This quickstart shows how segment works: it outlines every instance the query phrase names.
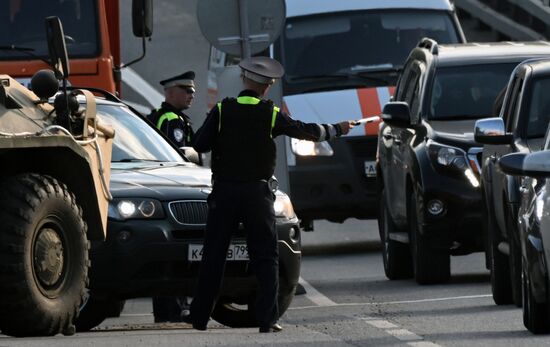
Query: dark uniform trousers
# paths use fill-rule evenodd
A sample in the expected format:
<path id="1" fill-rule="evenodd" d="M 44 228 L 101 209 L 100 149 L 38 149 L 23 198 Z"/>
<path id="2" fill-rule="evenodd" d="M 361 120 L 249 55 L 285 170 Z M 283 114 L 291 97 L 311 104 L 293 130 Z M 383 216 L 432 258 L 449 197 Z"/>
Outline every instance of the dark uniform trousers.
<path id="1" fill-rule="evenodd" d="M 255 305 L 257 319 L 260 327 L 269 327 L 278 320 L 278 245 L 275 216 L 273 204 L 275 196 L 266 181 L 234 182 L 216 180 L 213 186 L 213 190 L 208 199 L 209 212 L 198 284 L 197 293 L 193 300 L 191 307 L 192 322 L 199 327 L 205 327 L 212 312 L 221 289 L 226 260 L 226 256 L 232 234 L 238 227 L 238 222 L 243 222 L 247 235 L 247 245 L 252 268 L 257 279 L 258 287 Z"/>

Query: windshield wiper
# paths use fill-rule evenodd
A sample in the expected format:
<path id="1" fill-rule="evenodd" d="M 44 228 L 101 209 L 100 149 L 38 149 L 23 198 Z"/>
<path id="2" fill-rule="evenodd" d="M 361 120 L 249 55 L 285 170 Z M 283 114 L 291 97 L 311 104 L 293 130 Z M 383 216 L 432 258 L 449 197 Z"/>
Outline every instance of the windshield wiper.
<path id="1" fill-rule="evenodd" d="M 162 160 L 150 159 L 131 158 L 130 158 L 126 158 L 116 161 L 112 161 L 115 162 L 163 162 Z"/>
<path id="2" fill-rule="evenodd" d="M 387 79 L 379 77 L 371 76 L 366 75 L 362 73 L 336 73 L 332 74 L 324 74 L 314 75 L 296 76 L 288 77 L 288 81 L 294 82 L 311 80 L 322 79 L 358 79 L 371 81 L 378 82 L 388 83 Z"/>
<path id="3" fill-rule="evenodd" d="M 50 66 L 52 65 L 50 61 L 33 53 L 35 50 L 34 48 L 19 46 L 13 44 L 11 45 L 0 46 L 0 51 L 9 51 L 20 52 L 25 54 L 36 59 L 40 60 L 44 62 L 48 65 Z"/>

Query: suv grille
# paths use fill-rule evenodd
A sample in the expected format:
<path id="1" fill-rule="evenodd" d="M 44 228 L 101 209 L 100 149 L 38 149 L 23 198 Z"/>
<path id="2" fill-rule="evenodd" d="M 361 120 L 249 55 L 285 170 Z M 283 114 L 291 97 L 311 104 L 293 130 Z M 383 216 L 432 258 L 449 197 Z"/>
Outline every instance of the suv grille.
<path id="1" fill-rule="evenodd" d="M 169 203 L 169 208 L 170 212 L 176 221 L 181 224 L 188 225 L 206 225 L 208 210 L 208 206 L 206 201 L 177 201 Z"/>

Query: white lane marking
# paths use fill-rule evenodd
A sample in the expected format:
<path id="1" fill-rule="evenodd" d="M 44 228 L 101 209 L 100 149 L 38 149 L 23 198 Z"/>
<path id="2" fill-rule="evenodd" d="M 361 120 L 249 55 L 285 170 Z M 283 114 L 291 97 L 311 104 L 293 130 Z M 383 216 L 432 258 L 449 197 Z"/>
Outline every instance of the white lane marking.
<path id="1" fill-rule="evenodd" d="M 393 323 L 389 321 L 380 319 L 376 319 L 370 316 L 360 317 L 357 319 L 363 320 L 367 324 L 375 328 L 382 330 L 388 334 L 396 338 L 401 341 L 406 342 L 409 346 L 414 347 L 441 347 L 441 346 L 431 342 L 424 341 L 423 337 L 416 334 Z"/>
<path id="2" fill-rule="evenodd" d="M 399 327 L 389 321 L 377 319 L 379 320 L 366 320 L 366 323 L 370 325 L 380 329 L 396 328 Z"/>
<path id="3" fill-rule="evenodd" d="M 474 295 L 464 296 L 450 297 L 430 299 L 409 300 L 399 301 L 378 302 L 356 303 L 334 303 L 334 301 L 332 305 L 326 305 L 291 307 L 290 310 L 296 310 L 316 308 L 320 307 L 333 306 L 337 307 L 356 306 L 362 306 L 385 305 L 406 304 L 419 303 L 445 301 L 472 299 L 485 298 L 492 297 L 492 294 L 487 294 L 485 295 Z M 309 292 L 309 289 L 305 289 Z"/>
<path id="4" fill-rule="evenodd" d="M 318 291 L 306 281 L 301 277 L 299 279 L 299 283 L 303 286 L 306 291 L 306 297 L 311 301 L 317 305 L 316 307 L 336 306 L 339 305 Z"/>
<path id="5" fill-rule="evenodd" d="M 402 341 L 415 341 L 422 340 L 424 339 L 420 336 L 408 330 L 404 329 L 395 329 L 391 330 L 387 330 L 386 332 Z"/>
<path id="6" fill-rule="evenodd" d="M 442 347 L 442 346 L 435 343 L 430 342 L 426 341 L 419 341 L 415 342 L 410 342 L 407 344 L 413 347 Z"/>
<path id="7" fill-rule="evenodd" d="M 131 68 L 127 67 L 122 69 L 121 68 L 122 75 L 122 79 L 125 84 L 145 99 L 153 107 L 158 107 L 164 100 L 164 96 L 153 87 L 144 79 Z"/>

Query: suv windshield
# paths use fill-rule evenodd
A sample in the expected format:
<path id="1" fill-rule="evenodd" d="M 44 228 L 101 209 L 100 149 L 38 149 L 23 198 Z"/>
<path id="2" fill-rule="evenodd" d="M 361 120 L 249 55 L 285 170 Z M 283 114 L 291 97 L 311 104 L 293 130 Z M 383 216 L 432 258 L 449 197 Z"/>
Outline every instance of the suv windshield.
<path id="1" fill-rule="evenodd" d="M 97 104 L 98 113 L 102 121 L 113 126 L 116 135 L 113 142 L 112 157 L 111 162 L 134 162 L 147 161 L 170 162 L 184 162 L 184 160 L 178 152 L 160 135 L 148 124 L 130 111 L 128 108 L 118 105 L 113 105 Z"/>
<path id="2" fill-rule="evenodd" d="M 49 16 L 58 16 L 62 21 L 69 57 L 90 57 L 99 54 L 97 19 L 97 0 L 8 0 L 0 2 L 0 47 L 0 59 L 4 60 L 23 59 L 28 59 L 30 55 L 16 48 L 22 48 L 37 56 L 44 58 L 48 58 L 48 52 L 45 29 L 45 18 Z"/>
<path id="3" fill-rule="evenodd" d="M 328 15 L 306 16 L 286 19 L 286 27 L 282 36 L 282 61 L 286 71 L 285 84 L 310 82 L 303 78 L 310 76 L 318 79 L 324 76 L 329 78 L 340 77 L 352 74 L 395 71 L 401 67 L 409 53 L 423 37 L 430 37 L 441 43 L 456 43 L 459 39 L 449 13 L 442 11 L 410 10 L 372 11 L 335 12 Z"/>
<path id="4" fill-rule="evenodd" d="M 543 138 L 550 122 L 550 98 L 548 98 L 548 92 L 550 89 L 550 77 L 543 78 L 540 78 L 534 81 L 530 95 L 528 98 L 528 105 L 529 114 L 528 112 L 527 135 L 528 138 Z"/>
<path id="5" fill-rule="evenodd" d="M 431 99 L 429 105 L 428 119 L 434 120 L 457 119 L 471 119 L 487 117 L 492 115 L 493 104 L 496 97 L 501 90 L 506 84 L 512 71 L 517 64 L 515 63 L 501 63 L 497 64 L 488 64 L 464 66 L 446 67 L 442 67 L 437 69 L 431 90 Z"/>

